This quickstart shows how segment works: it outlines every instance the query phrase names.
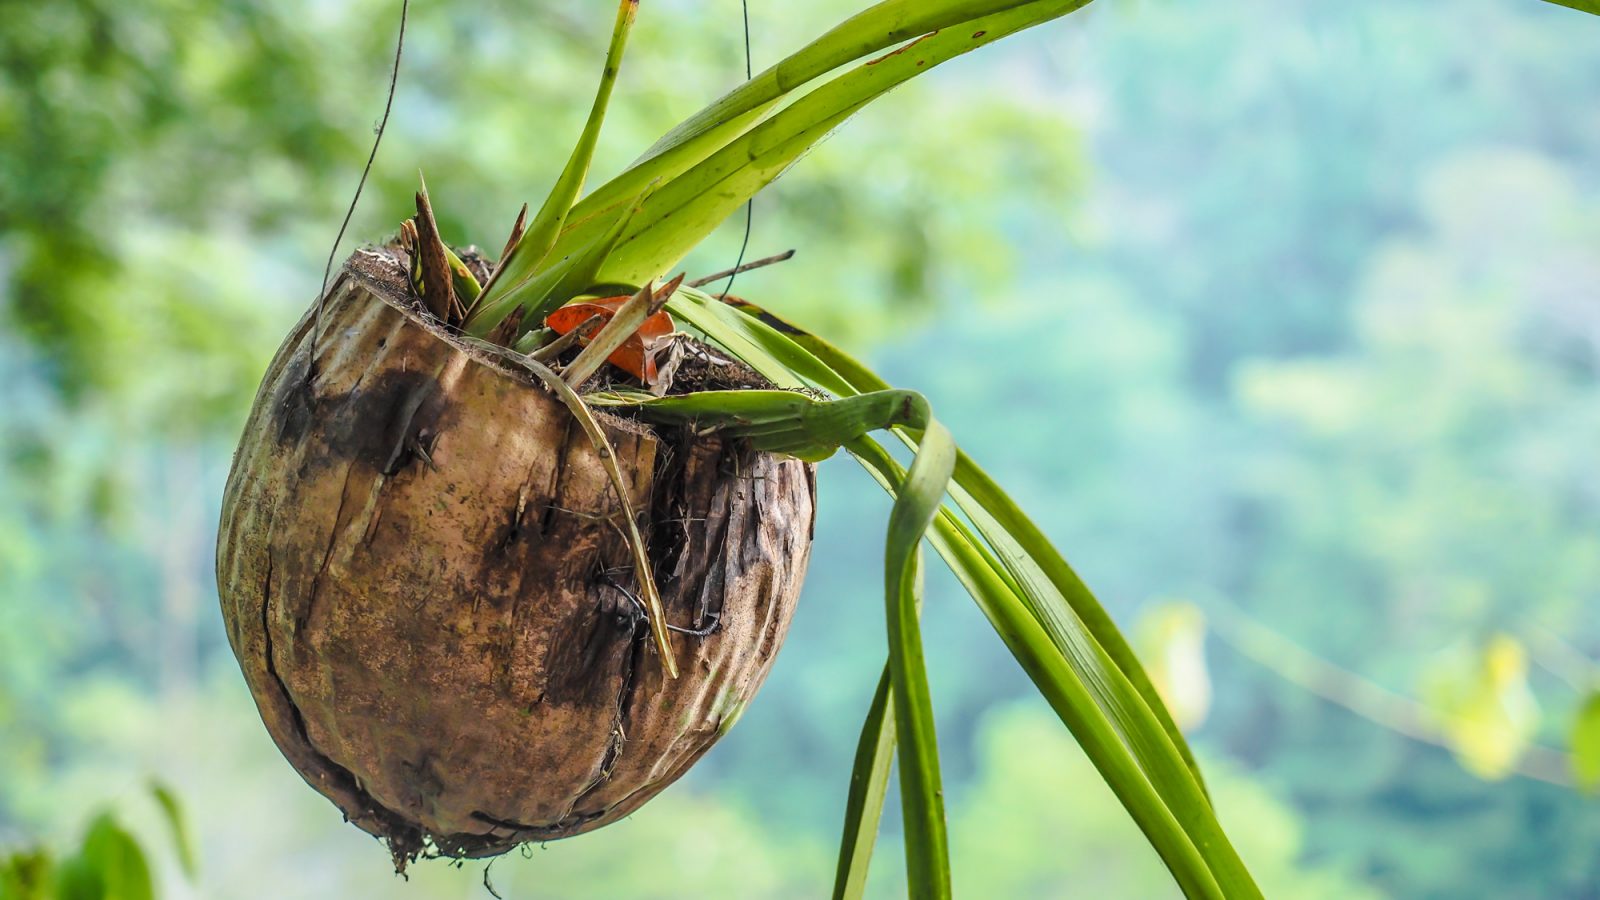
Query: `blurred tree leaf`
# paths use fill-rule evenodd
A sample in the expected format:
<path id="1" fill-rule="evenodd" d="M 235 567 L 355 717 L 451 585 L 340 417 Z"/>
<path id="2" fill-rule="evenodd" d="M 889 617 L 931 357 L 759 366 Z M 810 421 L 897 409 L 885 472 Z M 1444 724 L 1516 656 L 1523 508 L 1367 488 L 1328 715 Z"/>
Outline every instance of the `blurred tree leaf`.
<path id="1" fill-rule="evenodd" d="M 112 812 L 101 812 L 91 820 L 75 853 L 58 861 L 44 848 L 25 848 L 0 857 L 0 900 L 154 900 L 157 892 L 146 852 L 138 839 L 121 825 Z M 172 828 L 181 867 L 192 878 L 195 873 L 194 854 L 188 844 L 188 832 L 175 794 L 158 783 L 151 788 L 156 802 Z"/>
<path id="2" fill-rule="evenodd" d="M 930 85 L 911 84 L 836 136 L 756 206 L 751 254 L 798 246 L 795 262 L 740 278 L 739 292 L 856 345 L 900 329 L 872 358 L 928 392 L 970 450 L 1022 488 L 1049 534 L 1077 550 L 1119 620 L 1139 597 L 1216 586 L 1265 621 L 1388 686 L 1407 685 L 1439 638 L 1538 616 L 1585 648 L 1600 645 L 1590 598 L 1600 570 L 1600 488 L 1589 453 L 1600 425 L 1595 176 L 1600 117 L 1573 114 L 1600 90 L 1590 19 L 1539 3 L 1478 0 L 1347 5 L 1241 0 L 1227 4 L 1113 4 L 995 64 L 975 62 Z M 215 1 L 119 3 L 118 52 L 182 45 L 193 60 L 175 119 L 136 96 L 149 82 L 60 64 L 30 70 L 24 54 L 91 38 L 92 28 L 40 33 L 33 22 L 112 4 L 7 4 L 0 46 L 0 292 L 9 316 L 20 265 L 56 238 L 51 213 L 80 208 L 115 265 L 44 266 L 67 316 L 104 300 L 122 309 L 74 332 L 79 349 L 45 355 L 0 334 L 0 497 L 0 563 L 0 681 L 13 705 L 0 730 L 0 819 L 59 827 L 59 794 L 141 739 L 176 761 L 179 745 L 106 729 L 133 707 L 170 730 L 173 709 L 139 625 L 164 623 L 153 554 L 88 514 L 111 483 L 162 518 L 168 484 L 197 473 L 166 445 L 176 422 L 229 442 L 265 359 L 309 297 L 381 102 L 396 5 L 369 0 L 248 4 L 297 36 L 271 59 L 241 50 L 258 32 Z M 1593 800 L 1520 778 L 1485 786 L 1444 754 L 1409 745 L 1222 653 L 1212 654 L 1219 690 L 1202 741 L 1283 789 L 1275 814 L 1241 832 L 1241 843 L 1304 828 L 1304 846 L 1282 862 L 1338 860 L 1388 896 L 1586 896 L 1600 876 Z M 694 883 L 704 895 L 815 896 L 838 821 L 833 785 L 855 738 L 834 724 L 859 715 L 882 635 L 838 626 L 873 600 L 852 574 L 879 561 L 842 523 L 877 513 L 876 498 L 838 470 L 827 480 L 806 604 L 749 728 L 721 747 L 716 794 L 670 793 L 623 828 L 541 850 L 510 895 L 679 897 L 669 882 Z M 519 203 L 552 181 L 581 125 L 605 21 L 554 4 L 416 5 L 395 121 L 352 233 L 377 238 L 399 218 L 421 163 L 436 179 L 447 237 L 497 244 Z M 1077 749 L 1044 717 L 1059 742 L 1016 741 L 981 766 L 962 733 L 1023 683 L 981 623 L 948 607 L 925 624 L 930 642 L 953 650 L 934 674 L 955 803 L 977 778 L 1004 775 L 1018 807 L 972 799 L 951 827 L 988 840 L 955 861 L 969 894 L 1156 896 L 1165 876 L 1098 843 L 1122 814 L 1113 800 L 1051 803 Z M 384 897 L 395 885 L 319 807 L 278 796 L 277 755 L 197 759 L 211 816 L 253 803 L 286 813 L 234 824 L 255 849 L 216 866 L 219 896 L 252 896 L 294 855 L 312 893 Z M 738 3 L 648 5 L 607 126 L 619 146 L 656 133 L 743 77 Z M 750 7 L 757 67 L 792 48 L 789 38 L 861 0 Z M 248 697 L 227 694 L 201 726 L 261 737 Z M 732 265 L 738 227 L 714 235 L 690 273 Z M 434 867 L 416 876 L 418 896 L 459 896 L 461 873 Z M 1242 845 L 1270 896 L 1311 896 L 1304 880 L 1273 879 Z M 199 481 L 221 483 L 227 446 L 202 452 Z M 196 648 L 208 664 L 229 651 L 220 628 L 206 627 Z M 1212 779 L 1223 816 L 1255 810 Z M 82 127 L 69 141 L 35 140 L 35 109 L 43 128 Z M 1045 408 L 1051 427 L 991 427 Z M 644 848 L 663 879 L 617 863 Z M 1043 869 L 1055 880 L 1017 891 L 1007 879 Z M 85 383 L 70 405 L 36 384 Z M 112 703 L 84 674 L 128 683 Z M 923 261 L 904 232 L 919 232 L 937 252 Z M 629 161 L 601 147 L 597 175 Z M 1093 242 L 1063 249 L 1064 222 Z M 1066 794 L 1096 778 L 1081 761 Z M 920 277 L 936 294 L 901 296 Z"/>
<path id="3" fill-rule="evenodd" d="M 1164 898 L 1176 895 L 1153 864 L 1153 855 L 1071 738 L 1052 723 L 1046 710 L 1034 702 L 1014 701 L 984 713 L 977 730 L 976 773 L 961 792 L 953 794 L 953 806 L 964 811 L 952 820 L 951 836 L 957 896 L 1016 898 Z M 1282 798 L 1222 759 L 1203 761 L 1218 808 L 1266 896 L 1311 900 L 1374 900 L 1383 895 L 1365 885 L 1346 860 L 1306 860 L 1307 828 Z"/>
<path id="4" fill-rule="evenodd" d="M 1207 628 L 1205 614 L 1195 604 L 1185 601 L 1168 601 L 1151 607 L 1141 616 L 1134 629 L 1135 645 L 1151 679 L 1178 726 L 1186 731 L 1198 728 L 1205 720 L 1210 710 L 1212 698 L 1212 685 L 1205 654 Z"/>
<path id="5" fill-rule="evenodd" d="M 1474 654 L 1444 658 L 1427 677 L 1424 693 L 1452 749 L 1464 767 L 1481 778 L 1496 780 L 1509 776 L 1529 746 L 1539 724 L 1539 707 L 1527 682 L 1528 661 L 1525 649 L 1516 639 L 1500 633 Z"/>
<path id="6" fill-rule="evenodd" d="M 51 856 L 43 850 L 23 850 L 0 858 L 0 900 L 45 900 L 52 895 L 55 882 L 55 865 Z"/>
<path id="7" fill-rule="evenodd" d="M 1591 792 L 1600 787 L 1600 691 L 1592 691 L 1585 699 L 1578 711 L 1571 731 L 1570 750 L 1572 756 L 1574 780 L 1580 788 Z"/>
<path id="8" fill-rule="evenodd" d="M 91 822 L 80 850 L 60 864 L 57 875 L 59 900 L 154 900 L 155 890 L 149 866 L 143 850 L 136 839 L 118 824 L 110 813 L 102 813 Z"/>
<path id="9" fill-rule="evenodd" d="M 192 833 L 189 827 L 187 817 L 174 792 L 163 782 L 152 782 L 150 787 L 151 793 L 169 828 L 175 851 L 183 872 L 192 880 L 198 873 L 198 860 Z"/>

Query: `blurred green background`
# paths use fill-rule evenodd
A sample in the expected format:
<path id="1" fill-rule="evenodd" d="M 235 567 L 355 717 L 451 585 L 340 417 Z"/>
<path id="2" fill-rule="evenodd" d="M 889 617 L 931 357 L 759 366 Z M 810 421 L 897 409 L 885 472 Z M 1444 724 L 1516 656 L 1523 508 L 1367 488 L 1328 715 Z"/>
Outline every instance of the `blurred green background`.
<path id="1" fill-rule="evenodd" d="M 925 391 L 964 446 L 1021 499 L 1146 652 L 1202 754 L 1223 818 L 1270 897 L 1600 898 L 1600 805 L 1582 789 L 1600 758 L 1600 707 L 1580 716 L 1600 669 L 1600 481 L 1592 455 L 1600 431 L 1600 20 L 1532 1 L 1105 0 L 1082 13 L 936 71 L 867 110 L 756 201 L 751 257 L 798 247 L 794 261 L 740 278 L 736 290 L 864 354 L 896 383 Z M 421 864 L 399 881 L 385 852 L 300 781 L 266 738 L 222 634 L 210 564 L 229 455 L 268 355 L 309 302 L 380 113 L 399 7 L 389 0 L 86 0 L 45 4 L 0 0 L 0 848 L 67 847 L 105 806 L 149 842 L 167 896 L 486 898 L 481 864 Z M 880 549 L 888 502 L 846 459 L 824 465 L 814 564 L 788 646 L 742 725 L 682 782 L 623 824 L 499 860 L 488 875 L 505 897 L 816 897 L 826 893 L 856 733 L 881 663 Z M 414 2 L 395 113 L 346 248 L 393 232 L 424 169 L 447 240 L 498 248 L 520 202 L 541 196 L 580 128 L 611 20 L 611 4 Z M 1174 896 L 1161 865 L 958 587 L 934 577 L 925 614 L 960 894 L 985 897 Z M 596 164 L 601 178 L 744 74 L 738 3 L 646 0 Z M 750 2 L 757 69 L 861 4 Z M 144 785 L 154 775 L 180 795 L 199 843 L 200 876 L 183 878 Z M 873 878 L 878 896 L 904 894 L 894 814 L 888 815 Z M 732 265 L 743 228 L 736 218 L 688 261 L 691 276 Z"/>

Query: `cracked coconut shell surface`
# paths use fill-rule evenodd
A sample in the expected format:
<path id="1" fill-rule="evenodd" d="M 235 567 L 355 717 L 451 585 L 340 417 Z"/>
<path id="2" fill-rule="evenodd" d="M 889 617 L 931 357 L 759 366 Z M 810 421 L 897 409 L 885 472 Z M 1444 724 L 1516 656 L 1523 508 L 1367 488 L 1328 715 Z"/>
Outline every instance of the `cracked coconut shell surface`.
<path id="1" fill-rule="evenodd" d="M 626 816 L 686 771 L 730 726 L 766 675 L 787 630 L 808 558 L 814 512 L 814 470 L 799 461 L 753 452 L 740 443 L 598 415 L 624 471 L 671 625 L 707 633 L 671 635 L 681 678 L 668 678 L 632 594 L 638 593 L 617 501 L 598 454 L 566 407 L 517 367 L 513 353 L 446 334 L 406 297 L 403 270 L 388 252 L 357 251 L 326 296 L 317 340 L 309 311 L 275 356 L 254 402 L 225 492 L 218 551 L 219 590 L 228 636 L 267 728 L 290 763 L 356 825 L 388 840 L 399 864 L 424 852 L 473 857 L 500 853 L 523 842 L 571 836 Z"/>

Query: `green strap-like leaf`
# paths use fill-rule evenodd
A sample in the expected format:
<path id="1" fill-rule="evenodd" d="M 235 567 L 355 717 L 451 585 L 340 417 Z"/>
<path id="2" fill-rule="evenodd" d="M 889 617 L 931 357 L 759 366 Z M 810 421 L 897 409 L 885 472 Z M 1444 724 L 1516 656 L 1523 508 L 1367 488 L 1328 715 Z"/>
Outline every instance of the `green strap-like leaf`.
<path id="1" fill-rule="evenodd" d="M 1225 836 L 1181 747 L 1185 746 L 1159 702 L 1145 701 L 1130 672 L 1149 682 L 1130 651 L 1126 663 L 1111 656 L 1085 619 L 1079 617 L 1028 556 L 1027 547 L 1012 539 L 992 547 L 947 510 L 935 523 L 934 542 L 1045 695 L 1190 896 L 1254 897 L 1260 893 Z M 735 325 L 724 310 L 689 295 L 673 311 L 780 385 L 818 387 L 849 395 L 857 391 L 844 377 L 789 335 L 750 315 Z M 872 454 L 883 452 L 874 442 L 860 438 L 849 447 L 893 491 L 893 461 L 886 456 L 875 464 Z M 986 519 L 996 537 L 1008 530 L 991 524 L 996 519 L 962 489 L 952 492 L 968 516 Z M 1126 647 L 1107 616 L 1101 624 L 1122 648 Z M 853 360 L 849 367 L 883 383 Z M 957 478 L 966 473 L 958 460 Z"/>
<path id="2" fill-rule="evenodd" d="M 943 501 L 956 461 L 956 448 L 946 429 L 929 415 L 927 401 L 915 392 L 886 390 L 828 402 L 795 391 L 711 391 L 658 399 L 618 393 L 591 395 L 588 402 L 598 405 L 631 405 L 647 418 L 690 424 L 748 438 L 759 448 L 819 459 L 870 430 L 908 424 L 922 430 L 923 440 L 911 468 L 898 487 L 889 522 L 885 554 L 885 598 L 895 730 L 898 735 L 908 878 L 914 897 L 943 898 L 951 896 L 948 850 L 935 729 L 918 619 L 921 591 L 920 544 Z M 841 871 L 847 883 L 861 837 L 858 833 L 842 850 Z"/>
<path id="3" fill-rule="evenodd" d="M 135 839 L 108 813 L 102 813 L 91 822 L 79 853 L 63 862 L 58 873 L 58 897 L 62 900 L 153 900 L 155 891 L 151 872 L 143 850 Z"/>
<path id="4" fill-rule="evenodd" d="M 1037 0 L 885 0 L 847 20 L 690 117 L 663 137 L 629 168 L 580 201 L 569 218 L 569 233 L 562 236 L 565 243 L 581 243 L 603 230 L 623 203 L 653 180 L 672 180 L 732 141 L 791 92 L 844 65 L 928 33 L 1029 4 Z"/>
<path id="5" fill-rule="evenodd" d="M 842 398 L 862 393 L 836 371 L 784 333 L 696 289 L 681 289 L 668 307 L 673 314 L 690 323 L 780 386 L 787 388 L 810 387 Z M 765 360 L 763 364 L 752 362 L 749 355 Z M 880 389 L 890 389 L 885 382 Z"/>
<path id="6" fill-rule="evenodd" d="M 1067 14 L 1085 4 L 1088 0 L 1042 0 L 971 20 L 922 37 L 891 54 L 862 65 L 818 87 L 680 175 L 664 183 L 646 203 L 602 269 L 602 280 L 637 284 L 669 268 L 749 198 L 766 186 L 808 149 L 864 105 L 902 83 L 953 58 L 1021 30 Z"/>
<path id="7" fill-rule="evenodd" d="M 641 195 L 622 218 L 616 221 L 611 229 L 586 245 L 550 264 L 518 287 L 509 289 L 482 303 L 478 311 L 467 320 L 463 330 L 480 338 L 486 335 L 502 320 L 520 306 L 525 308 L 519 331 L 538 327 L 552 311 L 583 290 L 595 284 L 600 269 L 645 198 Z"/>
<path id="8" fill-rule="evenodd" d="M 997 561 L 985 552 L 979 539 L 951 511 L 941 510 L 930 538 L 936 550 L 976 602 L 1040 692 L 1062 720 L 1150 842 L 1188 898 L 1251 897 L 1253 893 L 1223 894 L 1209 863 L 1185 832 L 1173 809 L 1157 793 L 1092 694 L 1093 684 L 1054 645 L 1009 583 Z M 852 443 L 850 451 L 888 492 L 894 494 L 905 475 L 881 444 L 865 438 Z"/>
<path id="9" fill-rule="evenodd" d="M 1595 0 L 1545 0 L 1547 2 L 1596 15 L 1600 15 L 1600 3 Z"/>
<path id="10" fill-rule="evenodd" d="M 1069 613 L 1111 660 L 1138 695 L 1144 707 L 1160 722 L 1168 743 L 1177 752 L 1202 794 L 1205 789 L 1199 768 L 1187 744 L 1141 664 L 1113 620 L 1059 552 L 1005 491 L 963 452 L 957 458 L 955 500 L 964 511 L 982 510 L 972 521 L 988 541 L 998 549 L 1012 575 L 1021 579 L 1017 569 L 1038 568 L 1061 603 L 1044 602 L 1036 612 L 1053 632 L 1067 632 Z"/>
<path id="11" fill-rule="evenodd" d="M 887 709 L 892 701 L 889 670 L 886 665 L 864 722 L 852 769 L 833 894 L 834 900 L 858 900 L 863 896 L 888 784 L 896 742 L 894 718 Z"/>
<path id="12" fill-rule="evenodd" d="M 1055 645 L 1082 669 L 1100 676 L 1103 708 L 1125 738 L 1148 778 L 1169 804 L 1182 809 L 1205 810 L 1207 814 L 1186 816 L 1180 820 L 1199 849 L 1205 854 L 1230 897 L 1252 896 L 1256 886 L 1209 807 L 1209 801 L 1191 763 L 1178 748 L 1185 747 L 1162 703 L 1142 696 L 1129 674 L 1131 668 L 1118 665 L 1095 633 L 1113 634 L 1117 642 L 1127 646 L 1107 614 L 1040 531 L 980 468 L 964 457 L 956 463 L 960 481 L 951 494 L 1023 589 L 1022 596 Z M 1104 618 L 1097 629 L 1090 626 L 1077 610 L 1090 608 Z M 1135 663 L 1131 670 L 1148 680 L 1142 668 Z"/>
<path id="13" fill-rule="evenodd" d="M 641 161 L 657 159 L 665 154 L 776 101 L 801 86 L 841 66 L 910 39 L 991 14 L 1027 4 L 1035 0 L 885 0 L 849 18 L 793 54 L 749 80 L 679 124 L 641 156 Z"/>
<path id="14" fill-rule="evenodd" d="M 499 270 L 480 301 L 485 311 L 470 310 L 469 332 L 480 335 L 492 330 L 515 305 L 496 301 L 518 292 L 544 265 L 583 187 L 618 74 L 627 39 L 637 15 L 639 0 L 621 0 L 606 55 L 604 69 L 585 125 L 567 163 L 548 196 L 520 239 L 499 263 Z M 644 189 L 643 183 L 633 193 Z"/>
<path id="15" fill-rule="evenodd" d="M 908 881 L 912 897 L 939 900 L 951 896 L 948 845 L 935 728 L 918 618 L 922 585 L 920 543 L 941 506 L 954 466 L 957 449 L 947 430 L 935 419 L 928 420 L 922 444 L 897 494 L 890 516 L 885 558 L 885 580 L 890 672 L 899 754 L 899 766 Z"/>
<path id="16" fill-rule="evenodd" d="M 682 303 L 674 307 L 678 314 L 709 333 L 736 354 L 762 352 L 773 366 L 781 367 L 795 385 L 807 385 L 841 396 L 889 389 L 888 384 L 859 362 L 831 344 L 760 309 L 747 305 L 743 313 L 700 292 L 682 291 Z M 958 456 L 956 483 L 961 490 L 981 494 L 977 500 L 968 495 L 968 506 L 986 500 L 984 505 L 999 509 L 1009 526 L 1026 533 L 1030 540 L 1047 549 L 1053 575 L 1072 589 L 1062 594 L 1074 601 L 1074 611 L 1138 691 L 1179 750 L 1197 780 L 1201 777 L 1191 752 L 1137 658 L 1102 606 L 1021 509 L 963 453 Z"/>
<path id="17" fill-rule="evenodd" d="M 957 458 L 955 499 L 963 509 L 982 508 L 986 520 L 999 524 L 993 531 L 1019 534 L 1037 555 L 1048 579 L 1141 697 L 1164 730 L 1203 791 L 1205 785 L 1191 751 L 1134 652 L 1107 613 L 1048 539 L 996 483 L 963 453 Z M 771 312 L 747 304 L 741 312 L 709 296 L 685 298 L 699 302 L 700 308 L 724 321 L 735 315 L 744 322 L 736 328 L 749 342 L 792 364 L 806 382 L 836 394 L 885 390 L 889 385 L 859 362 L 831 344 L 774 316 Z M 1050 603 L 1040 613 L 1050 615 Z"/>
<path id="18" fill-rule="evenodd" d="M 958 458 L 952 496 L 1020 588 L 1020 595 L 1061 652 L 1076 659 L 1081 670 L 1099 674 L 1103 709 L 1130 746 L 1142 768 L 1168 803 L 1185 808 L 1208 806 L 1203 783 L 1187 745 L 1144 670 L 1108 614 L 1040 530 L 1002 489 L 963 453 Z M 1246 896 L 1240 892 L 1256 890 L 1252 878 L 1213 815 L 1180 818 L 1192 841 L 1206 854 L 1231 896 Z M 843 354 L 817 340 L 813 346 L 831 358 Z M 1153 719 L 1162 727 L 1158 730 L 1140 727 Z M 914 450 L 918 440 L 901 435 Z"/>

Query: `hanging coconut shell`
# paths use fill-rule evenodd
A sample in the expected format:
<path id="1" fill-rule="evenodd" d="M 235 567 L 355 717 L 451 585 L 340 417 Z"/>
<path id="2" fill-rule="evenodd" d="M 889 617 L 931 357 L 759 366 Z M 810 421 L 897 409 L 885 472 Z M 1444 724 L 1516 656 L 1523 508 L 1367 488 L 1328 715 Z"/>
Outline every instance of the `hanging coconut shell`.
<path id="1" fill-rule="evenodd" d="M 597 413 L 621 467 L 661 592 L 680 678 L 669 678 L 637 600 L 638 587 L 620 509 L 598 453 L 568 409 L 518 365 L 512 351 L 459 338 L 413 301 L 399 253 L 358 250 L 325 296 L 320 316 L 308 311 L 275 356 L 252 407 L 227 485 L 218 546 L 219 592 L 229 638 L 268 730 L 290 763 L 357 826 L 388 841 L 399 866 L 421 854 L 480 857 L 501 853 L 521 843 L 573 836 L 626 816 L 679 777 L 728 729 L 763 680 L 786 633 L 807 562 L 814 514 L 814 472 L 800 461 L 753 452 L 738 441 L 663 429 Z"/>

